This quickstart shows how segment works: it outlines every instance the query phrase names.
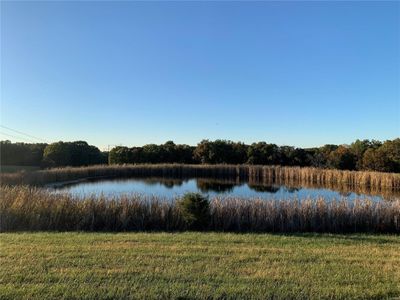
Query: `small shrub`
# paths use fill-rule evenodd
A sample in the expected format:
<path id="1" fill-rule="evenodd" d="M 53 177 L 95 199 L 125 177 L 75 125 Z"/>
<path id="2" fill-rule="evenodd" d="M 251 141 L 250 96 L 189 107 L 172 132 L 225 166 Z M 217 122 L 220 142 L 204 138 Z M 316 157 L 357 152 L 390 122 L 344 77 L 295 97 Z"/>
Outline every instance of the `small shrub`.
<path id="1" fill-rule="evenodd" d="M 178 207 L 184 222 L 188 229 L 195 230 L 203 230 L 207 228 L 209 223 L 210 217 L 210 206 L 208 198 L 198 193 L 186 193 L 178 202 Z"/>

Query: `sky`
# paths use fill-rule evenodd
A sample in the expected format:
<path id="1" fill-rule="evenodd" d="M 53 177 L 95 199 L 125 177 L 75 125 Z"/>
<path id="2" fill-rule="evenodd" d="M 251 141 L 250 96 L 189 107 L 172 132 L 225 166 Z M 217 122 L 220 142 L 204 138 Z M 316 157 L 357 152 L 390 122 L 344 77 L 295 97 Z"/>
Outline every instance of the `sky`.
<path id="1" fill-rule="evenodd" d="M 150 143 L 163 143 L 169 140 L 194 145 L 204 139 L 225 139 L 250 143 L 258 141 L 303 147 L 350 143 L 356 139 L 392 139 L 400 136 L 400 2 L 145 2 L 85 2 L 81 1 L 15 2 L 1 1 L 1 115 L 0 139 L 37 142 L 43 140 L 48 142 L 84 140 L 103 149 L 117 145 L 138 146 Z"/>

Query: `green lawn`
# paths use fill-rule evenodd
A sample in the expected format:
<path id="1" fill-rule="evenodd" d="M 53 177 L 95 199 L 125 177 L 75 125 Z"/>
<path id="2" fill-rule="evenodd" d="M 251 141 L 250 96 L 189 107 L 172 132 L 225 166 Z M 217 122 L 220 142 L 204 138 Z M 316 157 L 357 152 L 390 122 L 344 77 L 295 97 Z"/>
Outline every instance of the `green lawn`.
<path id="1" fill-rule="evenodd" d="M 125 298 L 150 299 L 159 298 L 202 299 L 209 298 L 281 299 L 293 298 L 376 299 L 400 297 L 400 236 L 303 234 L 295 236 L 260 234 L 185 233 L 29 233 L 0 233 L 0 299 L 44 299 L 67 298 L 102 299 Z"/>

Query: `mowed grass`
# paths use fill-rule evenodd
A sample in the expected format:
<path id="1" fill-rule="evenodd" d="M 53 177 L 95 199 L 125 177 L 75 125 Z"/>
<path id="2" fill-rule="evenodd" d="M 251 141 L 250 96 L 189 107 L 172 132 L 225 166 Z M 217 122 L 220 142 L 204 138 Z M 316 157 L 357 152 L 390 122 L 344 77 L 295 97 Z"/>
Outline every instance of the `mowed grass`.
<path id="1" fill-rule="evenodd" d="M 268 299 L 302 299 L 306 298 L 321 299 L 378 299 L 400 297 L 400 237 L 392 235 L 341 235 L 319 234 L 284 235 L 257 234 L 197 233 L 4 233 L 0 237 L 0 299 L 53 299 L 57 298 L 72 299 L 106 299 L 121 298 L 144 299 L 213 299 L 217 298 Z"/>

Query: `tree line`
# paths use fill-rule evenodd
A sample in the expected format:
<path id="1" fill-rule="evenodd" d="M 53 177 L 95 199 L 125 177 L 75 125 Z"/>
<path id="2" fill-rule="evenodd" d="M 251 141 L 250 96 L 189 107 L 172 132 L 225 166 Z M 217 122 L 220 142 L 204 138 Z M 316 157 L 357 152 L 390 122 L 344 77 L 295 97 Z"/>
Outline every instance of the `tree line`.
<path id="1" fill-rule="evenodd" d="M 106 164 L 108 161 L 108 153 L 102 152 L 96 147 L 84 141 L 66 142 L 58 142 L 49 144 L 43 143 L 38 144 L 22 143 L 11 143 L 9 140 L 0 142 L 0 158 L 1 165 L 35 166 L 40 166 L 44 168 L 66 166 L 80 166 L 100 164 Z"/>
<path id="2" fill-rule="evenodd" d="M 345 170 L 369 170 L 387 172 L 400 172 L 400 138 L 383 142 L 372 140 L 357 140 L 349 145 L 336 145 L 330 144 L 319 147 L 302 149 L 290 146 L 284 146 L 263 142 L 259 142 L 248 145 L 241 142 L 235 142 L 224 140 L 217 140 L 213 141 L 203 140 L 195 147 L 179 144 L 170 141 L 160 145 L 151 144 L 140 147 L 114 147 L 109 154 L 109 164 L 146 163 L 173 163 L 228 164 L 249 164 L 295 166 L 311 166 L 321 168 L 331 168 Z"/>
<path id="3" fill-rule="evenodd" d="M 248 145 L 241 142 L 235 142 L 227 140 L 202 140 L 196 147 L 183 144 L 175 144 L 172 140 L 160 145 L 150 144 L 139 147 L 127 147 L 119 146 L 114 148 L 109 152 L 102 152 L 96 147 L 84 141 L 66 142 L 58 142 L 50 144 L 42 144 L 12 143 L 8 141 L 0 141 L 0 161 L 2 165 L 40 166 L 45 168 L 63 166 L 81 166 L 99 164 L 176 163 L 197 164 L 249 164 L 295 166 L 311 166 L 321 168 L 331 168 L 345 170 L 369 170 L 387 172 L 400 172 L 400 138 L 383 142 L 372 140 L 357 140 L 349 145 L 335 145 L 331 144 L 313 148 L 298 148 L 290 146 L 284 146 L 263 142 L 259 142 Z"/>

